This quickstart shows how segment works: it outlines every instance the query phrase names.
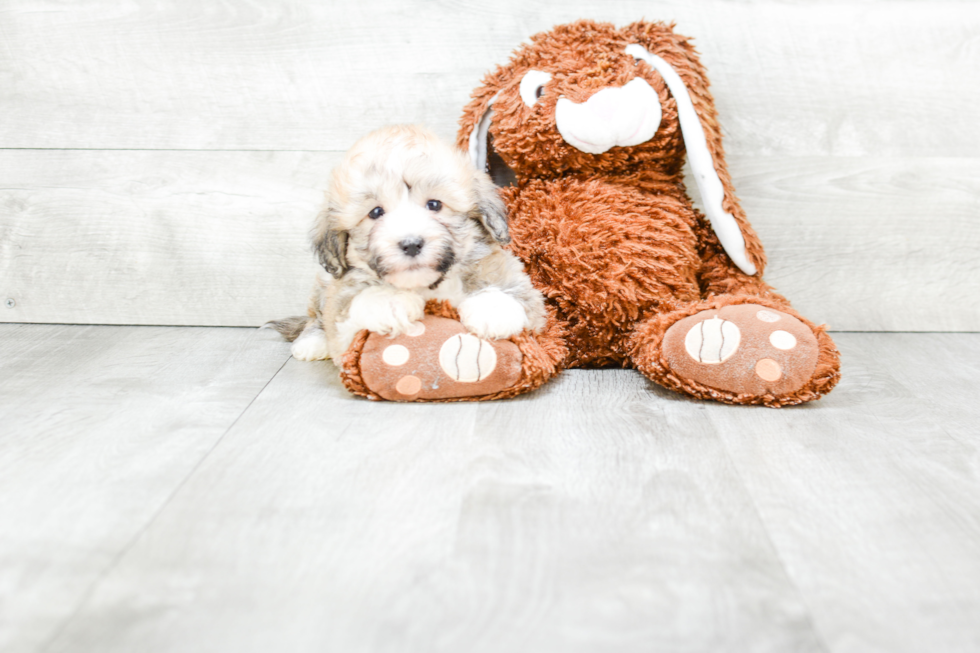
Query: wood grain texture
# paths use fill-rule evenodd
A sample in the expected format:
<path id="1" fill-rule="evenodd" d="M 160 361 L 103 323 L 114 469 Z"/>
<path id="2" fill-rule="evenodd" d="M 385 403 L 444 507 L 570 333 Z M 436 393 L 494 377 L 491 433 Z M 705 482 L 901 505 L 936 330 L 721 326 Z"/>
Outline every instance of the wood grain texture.
<path id="1" fill-rule="evenodd" d="M 770 255 L 768 279 L 809 318 L 838 330 L 976 330 L 980 314 L 980 230 L 977 226 L 980 127 L 972 108 L 980 104 L 980 86 L 969 83 L 980 64 L 980 5 L 973 3 L 648 2 L 629 0 L 615 3 L 430 0 L 423 2 L 308 3 L 297 0 L 194 3 L 183 0 L 72 3 L 61 0 L 12 0 L 0 6 L 0 149 L 0 158 L 0 322 L 249 325 L 303 311 L 314 266 L 305 238 L 330 166 L 355 139 L 370 129 L 389 122 L 426 122 L 448 138 L 471 89 L 523 39 L 552 25 L 588 16 L 623 24 L 642 17 L 677 21 L 679 31 L 694 37 L 711 75 L 737 189 Z"/>
<path id="2" fill-rule="evenodd" d="M 287 359 L 288 347 L 252 330 L 135 328 L 28 325 L 0 325 L 0 650 L 9 653 L 38 652 L 166 502 Z"/>
<path id="3" fill-rule="evenodd" d="M 783 569 L 719 439 L 698 404 L 650 390 L 645 379 L 630 371 L 573 373 L 524 399 L 483 405 L 396 405 L 353 399 L 341 388 L 332 365 L 289 362 L 51 644 L 50 651 L 468 651 L 818 651 L 823 650 L 801 599 Z"/>
<path id="4" fill-rule="evenodd" d="M 771 536 L 780 557 L 811 610 L 816 628 L 831 651 L 974 651 L 980 648 L 980 463 L 980 440 L 976 426 L 980 413 L 974 392 L 980 376 L 980 334 L 837 334 L 844 364 L 842 384 L 824 400 L 798 409 L 765 413 L 709 407 L 709 416 L 719 430 Z"/>
<path id="5" fill-rule="evenodd" d="M 588 16 L 622 25 L 640 19 L 676 21 L 679 31 L 695 38 L 711 76 L 731 152 L 742 155 L 929 156 L 974 156 L 980 133 L 972 108 L 980 104 L 980 87 L 972 82 L 980 63 L 975 41 L 980 24 L 980 7 L 970 2 L 703 2 L 628 0 L 599 4 L 586 0 L 540 2 L 451 0 L 310 3 L 299 0 L 194 3 L 186 0 L 74 3 L 61 0 L 9 0 L 0 7 L 0 85 L 0 148 L 292 149 L 344 150 L 364 131 L 391 122 L 425 122 L 452 136 L 462 106 L 482 76 L 529 36 L 557 24 Z"/>
<path id="6" fill-rule="evenodd" d="M 271 319 L 304 312 L 316 269 L 308 238 L 329 170 L 340 155 L 296 152 L 140 152 L 0 151 L 0 158 L 0 320 L 10 322 L 53 322 L 119 324 L 259 325 Z M 3 308 L 6 298 L 14 300 L 14 308 Z"/>
<path id="7" fill-rule="evenodd" d="M 897 380 L 933 412 L 942 415 L 965 415 L 966 419 L 941 420 L 942 429 L 948 436 L 980 448 L 980 404 L 974 399 L 977 380 L 980 376 L 980 338 L 975 336 L 963 338 L 955 334 L 934 334 L 928 339 L 917 338 L 912 334 L 896 334 L 896 338 L 883 341 L 873 340 L 868 356 L 881 356 L 883 365 Z M 903 360 L 889 354 L 889 343 L 903 352 L 905 358 L 917 364 L 902 364 Z M 978 460 L 975 452 L 970 458 Z"/>
<path id="8" fill-rule="evenodd" d="M 0 152 L 0 321 L 126 324 L 259 325 L 270 319 L 303 313 L 316 266 L 306 239 L 330 170 L 341 154 L 308 152 L 6 151 Z M 980 225 L 975 218 L 980 201 L 980 159 L 902 159 L 827 157 L 733 157 L 730 164 L 742 201 L 769 254 L 768 280 L 810 318 L 839 330 L 972 331 L 980 322 Z M 13 309 L 2 306 L 5 299 L 15 300 Z"/>
<path id="9" fill-rule="evenodd" d="M 804 315 L 842 331 L 977 331 L 980 324 L 980 177 L 980 159 L 904 159 L 815 157 L 785 158 L 778 157 L 738 158 L 733 161 L 736 188 L 770 258 L 765 278 L 789 298 Z"/>
<path id="10" fill-rule="evenodd" d="M 282 362 L 287 349 L 268 332 L 219 329 L 0 325 L 0 649 L 7 651 L 352 651 L 826 651 L 975 651 L 980 645 L 980 443 L 973 389 L 980 383 L 980 334 L 837 334 L 846 372 L 833 394 L 805 407 L 775 410 L 692 401 L 664 391 L 630 370 L 572 370 L 529 397 L 487 404 L 399 405 L 357 400 L 345 393 L 329 363 Z"/>

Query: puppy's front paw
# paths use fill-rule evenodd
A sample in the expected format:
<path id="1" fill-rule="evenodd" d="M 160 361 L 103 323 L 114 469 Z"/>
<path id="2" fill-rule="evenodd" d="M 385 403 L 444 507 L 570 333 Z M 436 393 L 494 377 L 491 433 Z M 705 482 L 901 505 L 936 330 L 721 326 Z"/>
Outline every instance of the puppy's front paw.
<path id="1" fill-rule="evenodd" d="M 461 322 L 468 330 L 479 337 L 489 339 L 503 339 L 518 334 L 529 326 L 528 316 L 523 306 L 512 296 L 497 289 L 487 289 L 466 299 L 458 307 Z"/>
<path id="2" fill-rule="evenodd" d="M 355 332 L 365 329 L 379 334 L 396 336 L 411 330 L 414 323 L 422 319 L 424 312 L 425 301 L 419 294 L 399 291 L 382 287 L 370 287 L 361 292 L 353 299 L 349 309 L 348 318 L 341 324 L 342 330 Z"/>

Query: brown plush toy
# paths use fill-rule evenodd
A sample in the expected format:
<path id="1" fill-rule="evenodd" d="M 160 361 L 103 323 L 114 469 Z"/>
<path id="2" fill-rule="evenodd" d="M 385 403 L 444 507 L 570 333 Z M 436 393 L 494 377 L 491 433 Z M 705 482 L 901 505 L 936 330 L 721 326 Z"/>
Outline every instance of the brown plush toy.
<path id="1" fill-rule="evenodd" d="M 705 72 L 690 41 L 662 23 L 637 22 L 619 30 L 610 24 L 580 21 L 536 35 L 504 65 L 488 75 L 463 113 L 458 143 L 504 187 L 501 192 L 509 210 L 511 249 L 523 262 L 534 283 L 544 294 L 552 312 L 548 331 L 488 344 L 496 376 L 460 378 L 460 360 L 476 354 L 463 347 L 462 329 L 451 306 L 429 304 L 429 337 L 396 339 L 413 353 L 415 375 L 386 365 L 382 353 L 392 340 L 363 331 L 348 351 L 341 374 L 349 390 L 375 398 L 436 401 L 508 397 L 533 389 L 566 367 L 633 366 L 656 383 L 685 394 L 736 404 L 791 405 L 813 400 L 830 391 L 839 378 L 839 354 L 826 331 L 803 318 L 761 278 L 765 263 L 763 248 L 737 200 L 725 162 L 721 132 Z M 686 192 L 682 171 L 686 154 L 702 198 L 705 213 L 696 210 Z"/>

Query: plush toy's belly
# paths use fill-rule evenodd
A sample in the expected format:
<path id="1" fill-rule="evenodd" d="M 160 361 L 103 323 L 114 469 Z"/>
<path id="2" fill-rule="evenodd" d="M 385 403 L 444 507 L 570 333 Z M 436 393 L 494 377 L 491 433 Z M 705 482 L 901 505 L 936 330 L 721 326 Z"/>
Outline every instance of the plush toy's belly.
<path id="1" fill-rule="evenodd" d="M 691 227 L 697 218 L 683 197 L 652 194 L 633 187 L 597 180 L 560 179 L 551 181 L 536 180 L 503 191 L 510 210 L 511 249 L 525 262 L 527 272 L 570 327 L 570 366 L 621 364 L 627 358 L 624 343 L 637 320 L 700 297 L 696 276 L 699 264 L 696 239 Z"/>

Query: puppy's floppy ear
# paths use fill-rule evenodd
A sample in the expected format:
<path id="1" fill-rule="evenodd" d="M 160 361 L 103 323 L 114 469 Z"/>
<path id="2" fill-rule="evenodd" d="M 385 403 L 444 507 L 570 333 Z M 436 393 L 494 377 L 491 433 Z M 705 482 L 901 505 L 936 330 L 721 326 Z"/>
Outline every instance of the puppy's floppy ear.
<path id="1" fill-rule="evenodd" d="M 320 263 L 335 278 L 341 278 L 349 268 L 346 255 L 348 239 L 348 232 L 338 229 L 335 210 L 328 204 L 319 214 L 312 238 L 314 251 Z"/>
<path id="2" fill-rule="evenodd" d="M 499 243 L 506 244 L 510 242 L 510 238 L 505 205 L 492 181 L 485 173 L 477 172 L 475 176 L 474 190 L 476 195 L 473 209 L 470 211 L 470 216 L 478 221 L 492 238 Z"/>

